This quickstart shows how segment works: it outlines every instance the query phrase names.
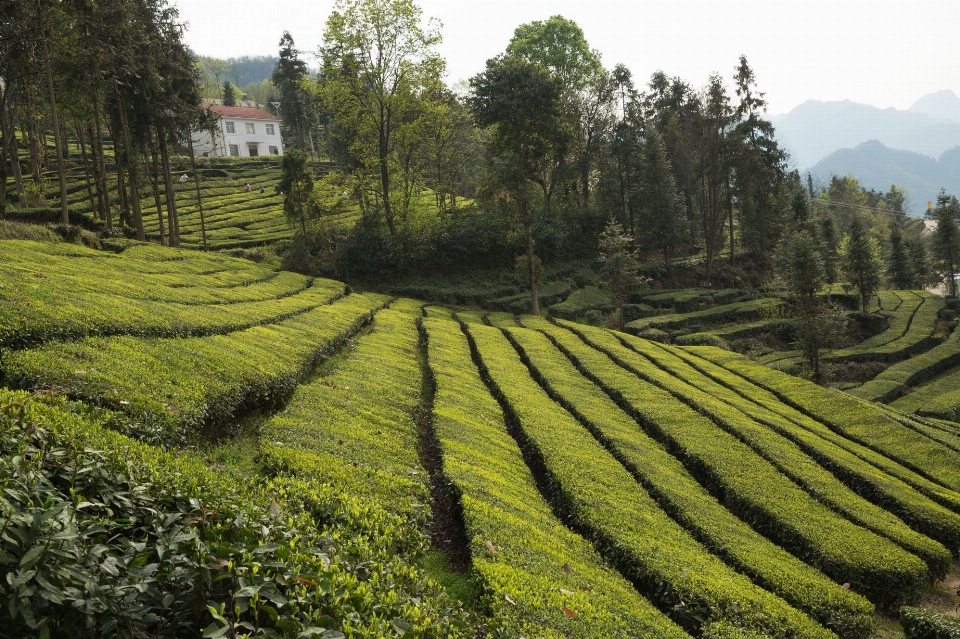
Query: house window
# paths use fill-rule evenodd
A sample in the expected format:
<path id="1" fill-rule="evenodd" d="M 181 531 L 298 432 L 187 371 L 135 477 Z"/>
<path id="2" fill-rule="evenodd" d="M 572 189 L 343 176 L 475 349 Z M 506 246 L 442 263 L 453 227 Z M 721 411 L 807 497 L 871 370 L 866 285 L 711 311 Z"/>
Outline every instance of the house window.
<path id="1" fill-rule="evenodd" d="M 230 156 L 232 156 L 239 157 L 239 146 L 235 144 L 230 144 L 229 147 L 229 152 Z"/>
<path id="2" fill-rule="evenodd" d="M 278 147 L 276 146 L 269 146 L 269 154 L 274 155 L 278 155 Z"/>
<path id="3" fill-rule="evenodd" d="M 234 122 L 228 121 L 229 122 L 225 122 L 225 129 L 226 133 L 231 133 L 229 134 L 235 133 L 235 127 Z"/>
<path id="4" fill-rule="evenodd" d="M 251 157 L 256 157 L 259 155 L 258 150 L 258 144 L 254 143 L 255 144 L 248 144 L 248 155 Z"/>
<path id="5" fill-rule="evenodd" d="M 274 129 L 274 124 L 270 123 L 269 123 L 265 125 L 266 129 L 266 134 L 269 135 L 273 135 L 275 134 Z"/>
<path id="6" fill-rule="evenodd" d="M 255 132 L 254 123 L 246 123 L 246 133 L 249 134 L 254 134 Z"/>

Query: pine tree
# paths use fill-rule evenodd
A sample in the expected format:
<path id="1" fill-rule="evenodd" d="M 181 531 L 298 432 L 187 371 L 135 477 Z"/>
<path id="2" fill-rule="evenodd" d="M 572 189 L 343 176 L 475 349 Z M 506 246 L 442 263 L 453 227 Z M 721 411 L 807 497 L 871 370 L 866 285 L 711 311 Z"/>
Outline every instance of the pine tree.
<path id="1" fill-rule="evenodd" d="M 863 224 L 859 217 L 855 216 L 851 223 L 849 231 L 844 237 L 838 250 L 841 257 L 841 271 L 846 288 L 854 290 L 858 296 L 861 312 L 866 312 L 867 300 L 879 290 L 883 265 L 880 246 L 876 239 L 869 237 Z"/>
<path id="2" fill-rule="evenodd" d="M 300 149 L 292 148 L 285 153 L 281 161 L 282 176 L 278 186 L 284 197 L 283 209 L 288 221 L 292 225 L 300 225 L 303 236 L 307 234 L 307 222 L 313 220 L 317 213 L 313 199 L 314 181 L 307 154 Z"/>
<path id="3" fill-rule="evenodd" d="M 898 222 L 894 221 L 890 225 L 890 250 L 887 261 L 887 276 L 894 288 L 899 289 L 910 289 L 916 278 L 913 272 L 913 265 Z"/>
<path id="4" fill-rule="evenodd" d="M 223 95 L 222 102 L 223 106 L 232 107 L 236 106 L 236 97 L 234 85 L 229 80 L 225 80 L 223 84 Z"/>
<path id="5" fill-rule="evenodd" d="M 803 352 L 814 380 L 818 382 L 822 379 L 822 367 L 821 350 L 837 346 L 846 323 L 836 311 L 825 306 L 817 294 L 828 284 L 826 263 L 823 258 L 822 246 L 815 234 L 808 230 L 803 229 L 787 234 L 781 241 L 776 252 L 775 264 L 781 285 L 785 288 L 792 304 L 793 312 L 797 319 L 795 346 Z"/>
<path id="6" fill-rule="evenodd" d="M 942 188 L 937 198 L 937 204 L 930 215 L 937 225 L 932 237 L 932 251 L 938 268 L 944 275 L 946 279 L 948 294 L 953 297 L 957 297 L 957 275 L 960 268 L 960 228 L 958 228 L 958 217 L 960 217 L 960 204 L 955 196 L 948 195 Z"/>
<path id="7" fill-rule="evenodd" d="M 622 331 L 624 326 L 624 305 L 628 294 L 645 284 L 645 279 L 637 275 L 640 266 L 635 250 L 630 247 L 632 240 L 616 220 L 611 219 L 599 239 L 600 263 L 601 261 L 600 276 L 601 286 L 617 304 L 619 312 L 618 326 Z"/>
<path id="8" fill-rule="evenodd" d="M 649 129 L 641 148 L 639 179 L 634 192 L 635 208 L 638 214 L 640 239 L 645 249 L 659 250 L 663 252 L 664 263 L 668 265 L 673 248 L 681 244 L 686 236 L 686 222 L 682 201 L 677 193 L 675 181 L 662 139 L 655 130 Z"/>

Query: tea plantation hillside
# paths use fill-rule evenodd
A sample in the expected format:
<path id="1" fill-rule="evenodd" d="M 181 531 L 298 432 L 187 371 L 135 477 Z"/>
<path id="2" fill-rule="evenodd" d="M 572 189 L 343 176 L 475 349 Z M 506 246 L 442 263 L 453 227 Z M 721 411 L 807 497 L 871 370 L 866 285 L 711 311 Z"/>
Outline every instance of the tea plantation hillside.
<path id="1" fill-rule="evenodd" d="M 0 635 L 102 637 L 102 636 L 866 638 L 876 636 L 878 613 L 897 616 L 902 606 L 916 603 L 932 583 L 954 573 L 960 548 L 960 434 L 946 423 L 812 384 L 717 346 L 678 346 L 563 320 L 459 310 L 349 288 L 338 282 L 271 270 L 246 260 L 192 251 L 133 245 L 119 254 L 59 243 L 0 241 Z M 736 317 L 741 323 L 774 321 L 749 315 L 775 303 L 765 299 L 711 299 L 717 317 Z M 709 308 L 688 309 L 695 319 L 668 316 L 637 331 L 708 329 Z M 909 636 L 925 636 L 919 628 L 948 629 L 951 621 L 908 608 L 902 610 Z M 884 346 L 908 335 L 915 318 Z"/>
<path id="2" fill-rule="evenodd" d="M 186 183 L 175 182 L 174 188 L 180 220 L 181 245 L 186 248 L 226 249 L 262 246 L 293 237 L 294 230 L 284 216 L 282 196 L 275 189 L 281 177 L 279 160 L 269 158 L 238 161 L 231 158 L 198 159 L 199 169 L 195 173 L 189 163 L 182 160 L 173 170 L 178 175 L 187 174 L 189 179 Z M 72 171 L 67 176 L 68 200 L 72 222 L 92 228 L 105 225 L 103 220 L 96 220 L 91 212 L 97 207 L 91 205 L 92 191 L 88 191 L 86 177 L 82 172 Z M 45 204 L 60 200 L 55 173 L 46 174 L 46 189 L 42 202 L 36 203 L 39 207 L 23 210 L 9 209 L 9 218 L 15 220 L 51 222 L 59 222 L 59 209 L 45 209 Z M 156 199 L 151 184 L 141 196 L 145 231 L 149 240 L 159 240 L 160 233 Z M 333 224 L 353 224 L 359 217 L 359 210 L 354 203 L 347 201 L 326 219 Z M 107 181 L 115 227 L 119 229 L 120 196 L 115 171 L 107 171 Z M 321 175 L 330 169 L 329 165 L 318 163 L 317 174 Z M 159 186 L 160 203 L 164 201 L 162 182 Z M 164 221 L 166 225 L 166 211 L 164 207 Z"/>
<path id="3" fill-rule="evenodd" d="M 276 189 L 281 177 L 279 158 L 198 158 L 197 172 L 184 157 L 176 157 L 174 175 L 188 175 L 188 181 L 173 183 L 179 217 L 181 246 L 185 248 L 218 250 L 266 246 L 293 237 L 295 229 L 286 218 L 283 209 L 283 196 Z M 89 190 L 86 176 L 78 169 L 67 174 L 68 205 L 72 223 L 98 229 L 105 228 L 105 221 L 96 219 L 92 211 L 96 210 L 93 191 Z M 57 223 L 60 219 L 60 208 L 45 208 L 48 204 L 60 201 L 56 173 L 45 173 L 46 188 L 41 202 L 34 203 L 36 207 L 22 210 L 10 207 L 7 218 L 17 221 Z M 140 197 L 147 240 L 158 241 L 161 236 L 157 208 L 161 206 L 166 226 L 164 186 L 161 182 L 156 192 L 150 182 Z M 349 197 L 343 197 L 320 218 L 324 224 L 352 227 L 361 217 L 358 201 Z M 116 173 L 108 169 L 107 180 L 115 229 L 121 229 L 119 217 L 121 203 Z M 436 210 L 433 195 L 426 191 L 414 197 L 413 209 Z M 314 174 L 318 179 L 334 168 L 331 163 L 320 161 L 314 164 Z"/>

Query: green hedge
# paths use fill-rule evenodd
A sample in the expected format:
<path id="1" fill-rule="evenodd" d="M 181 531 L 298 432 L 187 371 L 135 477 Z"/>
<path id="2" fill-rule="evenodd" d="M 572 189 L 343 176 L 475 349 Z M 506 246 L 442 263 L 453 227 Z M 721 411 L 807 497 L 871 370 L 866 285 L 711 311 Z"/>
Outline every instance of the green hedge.
<path id="1" fill-rule="evenodd" d="M 55 388 L 79 398 L 126 413 L 132 422 L 127 426 L 140 436 L 175 443 L 208 427 L 227 426 L 242 407 L 275 405 L 288 395 L 321 356 L 327 355 L 368 320 L 374 311 L 388 300 L 382 296 L 352 295 L 279 323 L 211 337 L 172 339 L 143 339 L 131 337 L 91 338 L 74 343 L 53 344 L 33 349 L 5 352 L 0 359 L 6 385 L 29 389 Z"/>
<path id="2" fill-rule="evenodd" d="M 928 612 L 921 609 L 903 606 L 900 610 L 900 621 L 904 631 L 906 639 L 960 639 L 960 619 L 947 615 Z"/>
<path id="3" fill-rule="evenodd" d="M 551 305 L 549 309 L 551 315 L 568 319 L 572 319 L 581 315 L 589 309 L 598 309 L 603 306 L 610 304 L 610 296 L 595 286 L 588 286 L 581 289 L 575 290 L 562 302 Z"/>
<path id="4" fill-rule="evenodd" d="M 525 362 L 548 393 L 593 433 L 651 494 L 662 508 L 694 535 L 696 539 L 734 568 L 746 574 L 759 585 L 783 598 L 842 637 L 869 637 L 873 622 L 873 606 L 865 599 L 833 582 L 824 575 L 766 539 L 724 507 L 691 476 L 679 461 L 637 427 L 637 423 L 616 405 L 604 391 L 590 381 L 542 334 L 527 329 L 508 329 L 508 335 L 521 352 Z M 596 352 L 592 353 L 574 335 L 539 318 L 525 317 L 522 324 L 538 329 L 565 348 L 575 362 L 579 362 L 573 350 L 588 359 L 604 356 Z"/>
<path id="5" fill-rule="evenodd" d="M 842 392 L 822 387 L 779 371 L 772 370 L 735 355 L 704 349 L 703 354 L 709 359 L 746 377 L 756 384 L 774 393 L 783 402 L 823 423 L 835 432 L 876 451 L 952 491 L 960 490 L 960 455 L 925 436 L 910 429 L 894 419 L 882 408 Z"/>
<path id="6" fill-rule="evenodd" d="M 371 324 L 372 330 L 350 341 L 334 360 L 335 368 L 328 361 L 324 374 L 298 386 L 283 409 L 260 426 L 260 450 L 263 463 L 269 468 L 312 477 L 375 499 L 389 509 L 398 509 L 412 517 L 416 514 L 425 515 L 423 505 L 430 500 L 425 488 L 428 478 L 418 459 L 415 415 L 421 397 L 421 375 L 418 360 L 418 333 L 413 315 L 394 310 L 383 310 L 376 314 Z"/>
<path id="7" fill-rule="evenodd" d="M 308 636 L 380 638 L 406 630 L 412 637 L 452 638 L 471 634 L 472 621 L 418 567 L 429 541 L 411 522 L 358 495 L 347 494 L 325 485 L 286 477 L 250 478 L 211 466 L 197 455 L 183 455 L 144 445 L 106 429 L 81 406 L 0 389 L 0 479 L 4 535 L 0 539 L 0 569 L 8 576 L 0 585 L 4 606 L 3 635 L 12 637 L 199 636 L 259 635 L 290 638 Z"/>
<path id="8" fill-rule="evenodd" d="M 766 319 L 753 322 L 742 323 L 678 337 L 673 341 L 680 345 L 716 345 L 725 349 L 725 346 L 718 344 L 703 344 L 697 343 L 703 339 L 720 338 L 724 343 L 732 340 L 752 338 L 762 334 L 779 331 L 785 322 L 781 319 Z"/>
<path id="9" fill-rule="evenodd" d="M 806 400 L 803 405 L 784 400 L 784 396 L 772 387 L 767 387 L 770 369 L 751 362 L 736 354 L 708 347 L 686 347 L 682 349 L 699 359 L 718 364 L 731 373 L 744 379 L 773 400 L 767 407 L 782 414 L 801 416 L 804 427 L 868 462 L 880 470 L 908 484 L 927 497 L 960 515 L 960 493 L 928 477 L 926 473 L 918 471 L 839 431 L 823 415 L 833 416 L 843 411 L 843 405 L 830 411 L 819 404 L 821 415 L 816 411 L 806 409 L 811 403 Z M 885 428 L 889 422 L 898 423 L 890 414 L 890 407 L 872 404 L 856 399 L 857 405 L 850 407 L 855 411 L 862 408 L 869 424 L 876 420 Z M 776 385 L 776 389 L 789 388 L 788 380 L 780 379 Z M 828 389 L 817 387 L 805 391 L 815 396 Z M 831 399 L 834 391 L 828 391 L 822 399 L 823 403 Z M 874 411 L 880 412 L 884 417 L 878 419 Z M 803 382 L 814 386 L 811 382 Z"/>
<path id="10" fill-rule="evenodd" d="M 775 435 L 764 439 L 766 430 L 735 409 L 677 379 L 626 347 L 609 331 L 584 327 L 575 327 L 587 340 L 647 383 L 628 385 L 625 380 L 615 386 L 601 372 L 593 372 L 622 397 L 623 404 L 676 455 L 682 456 L 688 466 L 711 491 L 723 495 L 726 504 L 764 534 L 839 582 L 849 582 L 854 589 L 882 606 L 914 600 L 925 581 L 927 565 L 891 542 L 846 520 L 815 500 L 782 473 L 780 469 L 724 428 L 743 436 L 748 432 L 755 446 L 759 438 L 768 449 L 778 445 L 795 455 L 794 463 L 811 463 L 791 443 Z M 853 495 L 834 481 L 828 488 L 849 498 Z M 816 477 L 822 490 L 830 478 L 820 473 Z"/>
<path id="11" fill-rule="evenodd" d="M 639 319 L 628 323 L 625 328 L 629 332 L 636 334 L 648 328 L 655 328 L 665 330 L 707 324 L 718 324 L 737 321 L 748 321 L 758 319 L 762 313 L 767 312 L 780 307 L 782 303 L 778 300 L 770 298 L 763 298 L 756 300 L 727 304 L 700 311 L 657 316 Z"/>
<path id="12" fill-rule="evenodd" d="M 433 404 L 433 427 L 442 456 L 443 483 L 461 509 L 472 568 L 485 593 L 483 604 L 489 611 L 489 628 L 502 628 L 506 636 L 551 637 L 684 637 L 684 633 L 637 593 L 627 581 L 610 569 L 587 541 L 568 530 L 543 500 L 516 444 L 506 430 L 502 412 L 481 379 L 472 359 L 467 341 L 455 322 L 427 318 L 422 322 L 428 339 L 428 361 L 435 385 Z"/>
<path id="13" fill-rule="evenodd" d="M 901 323 L 894 323 L 889 330 L 881 335 L 903 333 L 894 339 L 886 341 L 879 336 L 867 340 L 859 345 L 845 349 L 836 350 L 828 354 L 826 359 L 833 362 L 856 361 L 873 361 L 896 362 L 906 359 L 917 353 L 926 351 L 942 341 L 940 337 L 933 335 L 939 312 L 944 306 L 943 297 L 925 292 L 903 292 L 916 296 L 920 300 L 907 322 L 907 327 L 901 329 Z M 904 307 L 909 304 L 905 300 Z"/>
<path id="14" fill-rule="evenodd" d="M 838 456 L 827 443 L 816 447 L 804 446 L 808 440 L 797 425 L 781 415 L 752 402 L 690 365 L 672 349 L 629 337 L 622 337 L 624 345 L 643 356 L 658 367 L 674 376 L 675 381 L 661 375 L 653 381 L 699 411 L 705 412 L 713 421 L 745 443 L 818 500 L 855 523 L 891 540 L 925 560 L 932 577 L 943 578 L 949 570 L 952 561 L 950 552 L 939 543 L 914 531 L 882 508 L 872 504 L 839 480 L 836 475 L 818 464 L 830 452 Z M 940 514 L 935 524 L 924 527 L 928 533 L 946 541 L 954 549 L 960 549 L 960 517 L 928 502 L 927 506 Z M 649 378 L 642 369 L 642 360 L 632 359 L 631 368 Z M 863 466 L 856 459 L 846 458 L 855 467 Z M 843 468 L 839 474 L 850 474 L 850 470 Z M 859 488 L 859 482 L 852 482 L 852 488 Z"/>
<path id="15" fill-rule="evenodd" d="M 691 365 L 696 371 L 735 393 L 740 400 L 736 405 L 751 414 L 762 415 L 766 424 L 795 443 L 805 452 L 860 495 L 889 512 L 873 508 L 859 500 L 835 502 L 839 510 L 859 523 L 885 536 L 924 558 L 935 574 L 942 565 L 943 549 L 922 535 L 935 539 L 954 552 L 960 547 L 960 516 L 918 490 L 903 478 L 909 479 L 923 487 L 944 491 L 927 480 L 862 446 L 835 434 L 820 423 L 782 403 L 774 395 L 726 369 L 679 349 L 670 349 L 672 353 Z M 904 522 L 921 534 L 905 528 Z"/>
<path id="16" fill-rule="evenodd" d="M 919 385 L 960 364 L 960 331 L 955 331 L 945 343 L 889 367 L 872 380 L 847 392 L 870 401 L 889 403 L 911 392 L 911 388 Z M 918 402 L 918 408 L 923 402 Z"/>
<path id="17" fill-rule="evenodd" d="M 762 590 L 709 553 L 663 511 L 634 478 L 573 417 L 550 399 L 534 380 L 504 335 L 493 327 L 470 326 L 466 329 L 482 362 L 481 371 L 497 396 L 529 462 L 539 472 L 556 509 L 593 540 L 596 546 L 648 596 L 653 598 L 680 623 L 693 630 L 710 621 L 724 619 L 774 636 L 829 637 L 831 633 L 769 592 Z"/>

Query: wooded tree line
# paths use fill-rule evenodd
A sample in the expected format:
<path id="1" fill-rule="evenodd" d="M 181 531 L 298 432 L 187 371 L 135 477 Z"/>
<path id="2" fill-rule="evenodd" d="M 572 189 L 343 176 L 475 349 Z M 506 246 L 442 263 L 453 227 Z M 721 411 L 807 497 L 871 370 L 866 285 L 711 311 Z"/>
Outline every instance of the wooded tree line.
<path id="1" fill-rule="evenodd" d="M 179 246 L 179 224 L 172 182 L 171 157 L 174 145 L 190 141 L 189 131 L 204 127 L 195 62 L 182 40 L 183 28 L 175 9 L 164 0 L 109 0 L 93 3 L 83 0 L 32 0 L 0 4 L 0 181 L 6 193 L 8 165 L 12 171 L 20 207 L 36 202 L 42 193 L 44 170 L 55 171 L 60 183 L 61 222 L 69 224 L 65 178 L 68 168 L 84 170 L 91 211 L 106 224 L 108 233 L 125 226 L 132 227 L 138 239 L 144 239 L 143 218 L 149 208 L 142 198 L 152 196 L 160 224 L 161 242 Z M 114 209 L 107 180 L 113 172 L 118 183 L 119 209 Z M 13 161 L 25 145 L 29 152 L 29 173 L 24 175 L 19 161 Z M 66 142 L 68 133 L 80 147 L 80 158 L 69 157 Z M 48 157 L 47 138 L 52 134 L 57 158 Z M 0 199 L 0 218 L 5 214 L 6 197 Z M 104 150 L 106 140 L 113 153 Z"/>
<path id="2" fill-rule="evenodd" d="M 559 16 L 518 26 L 505 52 L 488 61 L 485 69 L 470 80 L 469 89 L 451 90 L 443 84 L 444 62 L 435 51 L 441 37 L 438 23 L 424 20 L 420 9 L 410 0 L 338 0 L 326 24 L 318 79 L 310 79 L 289 35 L 285 33 L 273 82 L 281 93 L 281 113 L 295 145 L 313 154 L 318 143 L 342 170 L 321 181 L 316 188 L 348 192 L 359 201 L 364 216 L 382 224 L 393 239 L 404 234 L 419 193 L 429 190 L 435 198 L 440 220 L 454 225 L 465 201 L 476 207 L 510 212 L 522 233 L 531 289 L 535 289 L 536 228 L 562 222 L 571 211 L 592 212 L 602 219 L 615 218 L 629 231 L 643 255 L 661 254 L 668 265 L 673 257 L 705 251 L 707 280 L 722 250 L 734 265 L 742 254 L 761 270 L 770 271 L 770 258 L 785 226 L 794 192 L 804 192 L 799 176 L 787 173 L 787 157 L 774 138 L 772 125 L 762 115 L 765 103 L 747 59 L 741 56 L 729 86 L 718 73 L 701 90 L 658 71 L 644 88 L 635 87 L 630 71 L 622 65 L 607 69 L 576 23 Z M 323 141 L 307 136 L 317 123 Z M 596 244 L 602 222 L 585 242 Z M 311 215 L 323 216 L 323 206 L 315 206 Z"/>
<path id="3" fill-rule="evenodd" d="M 701 89 L 659 71 L 640 87 L 623 64 L 608 68 L 574 22 L 559 16 L 518 26 L 508 46 L 465 86 L 451 88 L 444 84 L 445 63 L 437 52 L 441 25 L 425 18 L 412 0 L 338 0 L 326 23 L 315 77 L 288 32 L 283 34 L 270 83 L 292 152 L 329 157 L 337 166 L 311 187 L 285 191 L 302 199 L 284 207 L 305 241 L 314 222 L 341 206 L 344 194 L 361 208 L 360 240 L 392 249 L 379 251 L 361 243 L 348 257 L 399 255 L 407 239 L 452 245 L 450 253 L 466 267 L 479 250 L 511 261 L 520 252 L 535 299 L 537 263 L 556 255 L 594 254 L 607 219 L 621 223 L 642 259 L 661 257 L 667 269 L 674 258 L 703 253 L 706 280 L 713 278 L 719 256 L 763 274 L 772 272 L 774 251 L 788 231 L 816 233 L 829 274 L 836 272 L 837 251 L 856 207 L 903 213 L 904 192 L 894 187 L 886 194 L 863 190 L 853 177 L 836 178 L 818 187 L 788 169 L 788 155 L 777 145 L 772 124 L 763 116 L 765 101 L 746 58 L 741 56 L 728 81 L 715 73 Z M 68 164 L 86 172 L 90 207 L 110 230 L 122 223 L 143 238 L 144 196 L 152 196 L 166 244 L 179 245 L 178 222 L 169 159 L 174 144 L 190 140 L 189 131 L 208 127 L 198 106 L 204 74 L 213 73 L 218 92 L 231 78 L 186 50 L 176 12 L 165 0 L 31 1 L 3 4 L 0 10 L 0 153 L 0 182 L 6 184 L 9 165 L 21 206 L 42 189 L 43 169 L 55 169 L 61 178 Z M 875 236 L 913 270 L 898 269 L 897 283 L 921 284 L 925 244 L 901 231 L 901 238 Z M 47 135 L 63 157 L 68 132 L 78 142 L 81 157 L 48 158 Z M 111 172 L 119 186 L 119 208 L 115 210 L 106 185 Z M 291 156 L 288 166 L 309 174 L 309 162 Z M 22 146 L 28 149 L 27 171 L 14 161 Z M 422 214 L 424 196 L 434 201 L 429 222 Z M 290 184 L 308 184 L 303 175 L 289 176 Z M 62 220 L 69 222 L 65 196 L 61 198 Z M 114 155 L 104 151 L 104 140 L 111 141 Z M 407 255 L 397 263 L 417 263 Z"/>

